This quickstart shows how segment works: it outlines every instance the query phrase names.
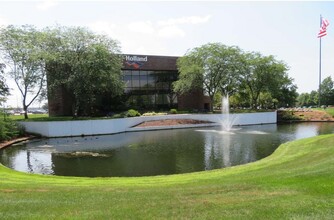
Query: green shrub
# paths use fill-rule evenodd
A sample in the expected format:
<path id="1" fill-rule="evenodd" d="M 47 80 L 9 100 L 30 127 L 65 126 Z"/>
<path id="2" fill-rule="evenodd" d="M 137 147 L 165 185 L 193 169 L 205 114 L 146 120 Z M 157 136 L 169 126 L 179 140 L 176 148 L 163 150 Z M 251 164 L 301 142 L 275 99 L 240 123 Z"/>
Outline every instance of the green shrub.
<path id="1" fill-rule="evenodd" d="M 178 114 L 177 109 L 170 109 L 169 113 L 170 111 L 170 114 L 177 114 L 177 112 Z"/>
<path id="2" fill-rule="evenodd" d="M 141 115 L 144 116 L 153 116 L 158 114 L 154 112 L 154 111 L 152 112 L 147 112 Z"/>
<path id="3" fill-rule="evenodd" d="M 141 115 L 144 116 L 150 116 L 163 115 L 167 115 L 167 113 L 163 112 L 161 112 L 157 113 L 153 111 L 154 112 L 147 112 Z"/>
<path id="4" fill-rule="evenodd" d="M 282 114 L 281 119 L 281 120 L 285 121 L 298 120 L 302 120 L 302 118 L 296 115 L 295 116 L 293 111 L 285 111 L 280 114 Z"/>
<path id="5" fill-rule="evenodd" d="M 20 125 L 16 122 L 9 119 L 4 119 L 6 120 L 0 120 L 0 141 L 4 141 L 21 136 L 23 136 L 25 133 L 24 127 Z"/>
<path id="6" fill-rule="evenodd" d="M 128 110 L 128 111 L 126 115 L 126 117 L 133 117 L 140 116 L 140 113 L 137 111 L 133 109 L 132 109 Z"/>
<path id="7" fill-rule="evenodd" d="M 167 113 L 165 112 L 158 112 L 160 113 L 156 113 L 156 115 L 167 115 Z"/>
<path id="8" fill-rule="evenodd" d="M 123 113 L 115 114 L 111 117 L 114 119 L 123 118 L 125 117 L 127 112 L 125 113 L 126 112 L 121 112 Z"/>

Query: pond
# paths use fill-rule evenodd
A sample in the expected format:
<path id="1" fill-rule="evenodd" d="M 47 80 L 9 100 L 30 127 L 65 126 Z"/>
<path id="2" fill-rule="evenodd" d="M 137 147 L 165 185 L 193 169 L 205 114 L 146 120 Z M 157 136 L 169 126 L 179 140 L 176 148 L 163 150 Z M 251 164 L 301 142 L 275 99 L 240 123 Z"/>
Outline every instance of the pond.
<path id="1" fill-rule="evenodd" d="M 273 153 L 280 144 L 289 141 L 323 134 L 334 133 L 334 123 L 300 123 L 279 125 L 273 124 L 236 127 L 230 132 L 221 132 L 219 127 L 212 127 L 196 129 L 181 129 L 124 133 L 112 135 L 65 138 L 57 138 L 34 140 L 24 143 L 17 144 L 0 151 L 0 163 L 15 170 L 32 173 L 67 176 L 101 177 L 122 176 L 143 176 L 164 175 L 186 173 L 215 169 L 253 162 L 268 156 Z"/>

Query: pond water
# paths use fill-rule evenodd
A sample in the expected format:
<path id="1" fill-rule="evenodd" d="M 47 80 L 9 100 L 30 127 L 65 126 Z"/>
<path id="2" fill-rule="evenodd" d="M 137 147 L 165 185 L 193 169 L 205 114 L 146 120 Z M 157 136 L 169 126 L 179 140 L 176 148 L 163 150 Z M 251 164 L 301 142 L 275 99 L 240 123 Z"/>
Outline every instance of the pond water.
<path id="1" fill-rule="evenodd" d="M 195 129 L 183 129 L 136 132 L 102 136 L 63 138 L 42 139 L 14 145 L 0 151 L 0 163 L 15 170 L 31 173 L 70 176 L 102 177 L 119 176 L 142 176 L 163 175 L 185 173 L 215 169 L 249 163 L 266 157 L 273 153 L 280 144 L 289 141 L 323 134 L 334 133 L 334 123 L 300 123 L 279 125 L 274 124 L 237 127 L 230 132 L 221 132 L 219 127 L 215 127 Z"/>

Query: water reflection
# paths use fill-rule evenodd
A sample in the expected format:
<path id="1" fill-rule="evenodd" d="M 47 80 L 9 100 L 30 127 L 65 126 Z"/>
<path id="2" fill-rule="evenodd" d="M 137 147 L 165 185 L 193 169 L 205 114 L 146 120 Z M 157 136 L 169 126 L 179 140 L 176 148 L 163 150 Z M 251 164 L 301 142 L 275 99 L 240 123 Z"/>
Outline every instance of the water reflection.
<path id="1" fill-rule="evenodd" d="M 262 125 L 238 127 L 228 132 L 221 132 L 219 128 L 169 130 L 146 132 L 125 133 L 106 136 L 44 139 L 16 145 L 0 151 L 0 162 L 6 166 L 24 172 L 70 176 L 137 176 L 164 175 L 208 170 L 248 163 L 268 156 L 283 142 L 328 133 L 334 133 L 334 123 L 300 123 L 302 124 L 270 125 Z"/>
<path id="2" fill-rule="evenodd" d="M 231 132 L 221 132 L 218 130 L 198 130 L 196 131 L 204 133 L 205 143 L 205 169 L 208 170 L 224 167 L 234 166 L 235 165 L 248 163 L 269 155 L 274 149 L 277 141 L 274 134 L 277 132 L 277 125 L 263 125 L 261 126 L 247 126 L 237 129 L 235 129 Z"/>

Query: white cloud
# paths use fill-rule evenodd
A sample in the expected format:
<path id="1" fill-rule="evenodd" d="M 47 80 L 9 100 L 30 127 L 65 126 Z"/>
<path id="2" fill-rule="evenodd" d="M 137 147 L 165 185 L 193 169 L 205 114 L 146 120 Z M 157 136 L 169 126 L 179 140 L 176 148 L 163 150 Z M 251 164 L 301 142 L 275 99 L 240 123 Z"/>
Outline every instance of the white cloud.
<path id="1" fill-rule="evenodd" d="M 106 34 L 114 39 L 119 41 L 121 45 L 123 53 L 153 54 L 165 54 L 168 49 L 166 46 L 171 44 L 183 38 L 187 35 L 187 30 L 185 26 L 189 26 L 206 23 L 210 20 L 211 16 L 207 15 L 208 16 L 193 16 L 174 18 L 159 21 L 147 20 L 138 20 L 134 22 L 126 23 L 112 23 L 106 20 L 98 21 L 88 25 L 94 32 Z"/>
<path id="2" fill-rule="evenodd" d="M 59 2 L 56 0 L 44 0 L 46 1 L 39 2 L 37 5 L 37 9 L 44 11 L 49 9 L 57 5 L 58 5 Z"/>
<path id="3" fill-rule="evenodd" d="M 176 18 L 170 18 L 172 19 L 158 21 L 158 24 L 162 26 L 170 25 L 187 24 L 200 24 L 205 23 L 209 21 L 211 17 L 211 15 L 206 15 L 208 16 L 192 16 Z"/>
<path id="4" fill-rule="evenodd" d="M 96 21 L 98 22 L 91 23 L 87 26 L 93 31 L 102 34 L 110 35 L 108 36 L 115 37 L 113 36 L 117 30 L 117 26 L 116 24 L 104 21 Z"/>
<path id="5" fill-rule="evenodd" d="M 165 38 L 169 38 L 184 37 L 186 34 L 182 29 L 177 26 L 173 25 L 174 26 L 168 26 L 161 28 L 158 32 L 158 36 Z"/>
<path id="6" fill-rule="evenodd" d="M 148 21 L 140 21 L 136 22 L 133 22 L 128 25 L 128 28 L 130 31 L 145 34 L 154 34 L 155 32 L 155 30 L 152 24 L 152 22 Z"/>

